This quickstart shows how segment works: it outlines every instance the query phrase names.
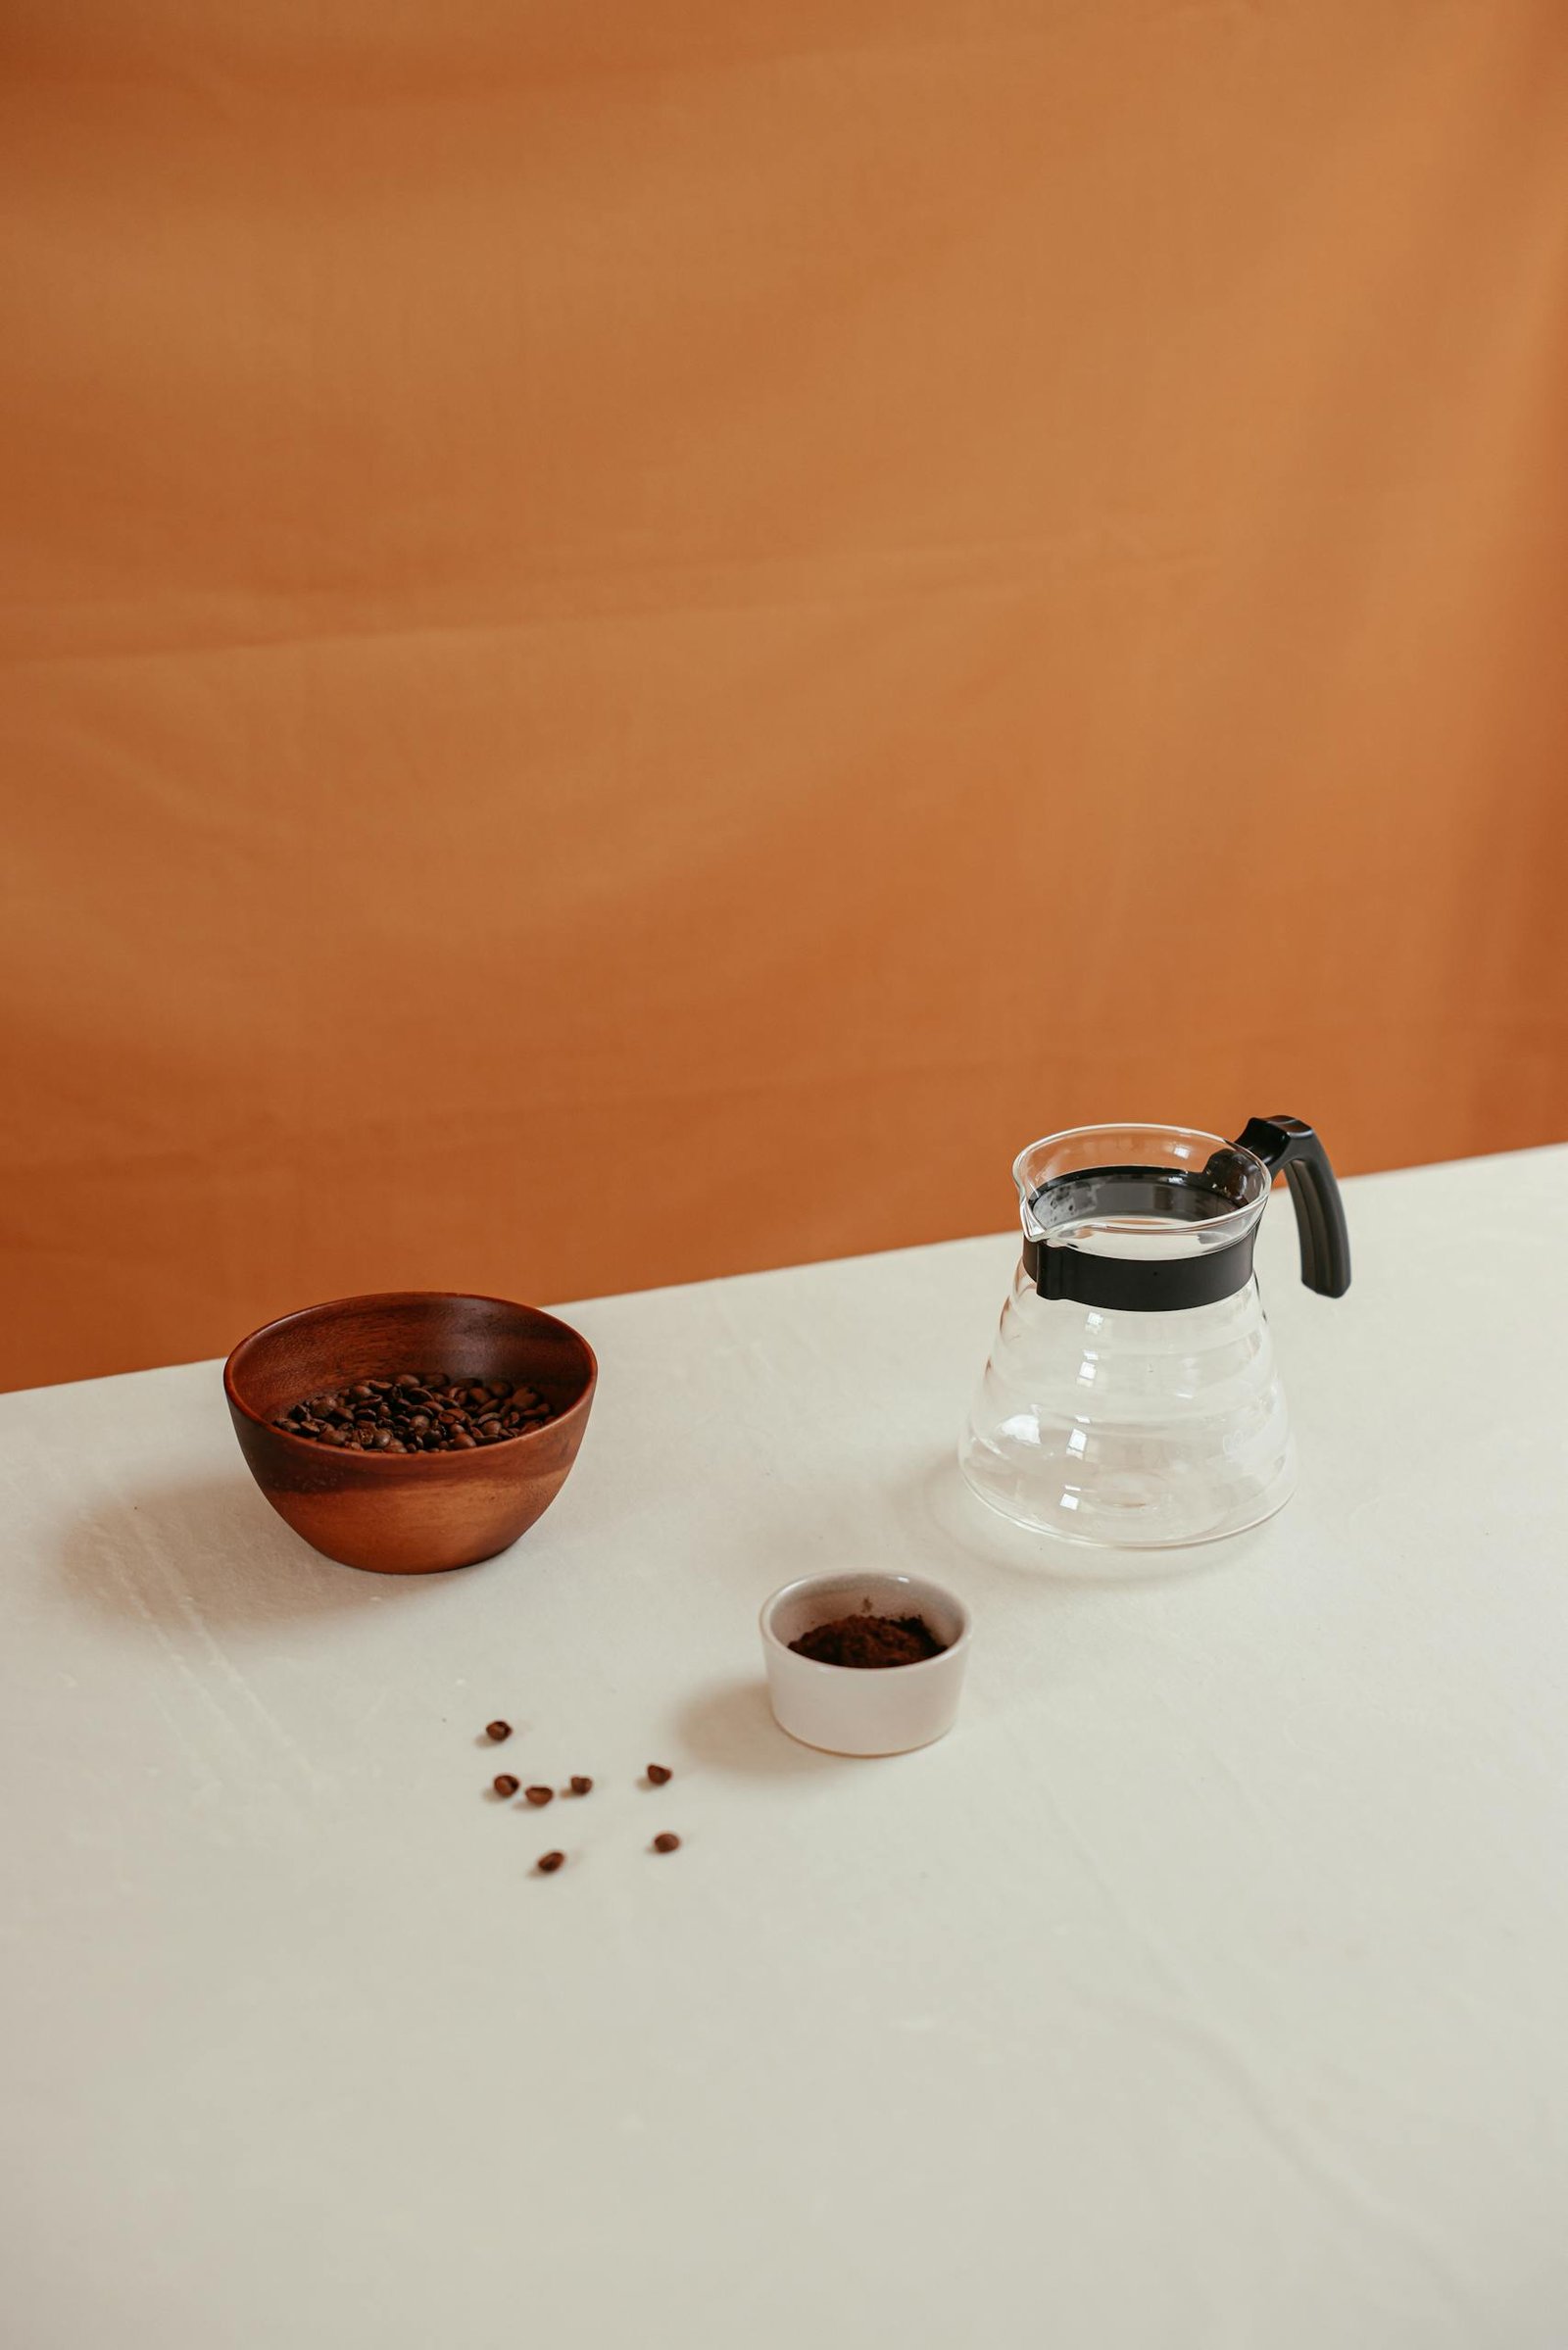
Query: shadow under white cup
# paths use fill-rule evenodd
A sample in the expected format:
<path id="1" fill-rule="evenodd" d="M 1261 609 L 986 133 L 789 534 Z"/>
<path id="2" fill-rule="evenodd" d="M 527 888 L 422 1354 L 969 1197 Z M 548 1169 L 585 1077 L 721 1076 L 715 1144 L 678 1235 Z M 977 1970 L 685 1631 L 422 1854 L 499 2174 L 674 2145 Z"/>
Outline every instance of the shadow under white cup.
<path id="1" fill-rule="evenodd" d="M 913 1750 L 938 1740 L 951 1729 L 958 1709 L 972 1626 L 965 1604 L 943 1587 L 918 1576 L 874 1572 L 812 1576 L 784 1586 L 762 1605 L 760 1622 L 771 1706 L 780 1728 L 803 1744 L 846 1756 L 883 1756 Z M 789 1643 L 823 1624 L 863 1612 L 894 1618 L 920 1616 L 943 1646 L 942 1653 L 913 1664 L 870 1669 L 824 1664 L 794 1652 Z"/>

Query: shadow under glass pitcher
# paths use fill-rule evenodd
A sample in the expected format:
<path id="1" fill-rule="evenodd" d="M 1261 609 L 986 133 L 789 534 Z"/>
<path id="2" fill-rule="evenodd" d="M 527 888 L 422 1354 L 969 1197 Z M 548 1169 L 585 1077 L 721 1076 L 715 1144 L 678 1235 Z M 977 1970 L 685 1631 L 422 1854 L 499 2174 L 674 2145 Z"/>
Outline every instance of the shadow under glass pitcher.
<path id="1" fill-rule="evenodd" d="M 1284 1171 L 1298 1218 L 1303 1281 L 1323 1295 L 1341 1297 L 1350 1284 L 1349 1248 L 1338 1187 L 1321 1142 L 1300 1119 L 1252 1119 L 1235 1142 L 1195 1130 L 1154 1126 L 1086 1127 L 1032 1143 L 1014 1162 L 1025 1246 L 959 1448 L 963 1478 L 983 1501 L 1016 1523 L 1083 1544 L 1152 1548 L 1200 1542 L 1255 1525 L 1281 1508 L 1295 1486 L 1295 1457 L 1284 1398 L 1252 1265 L 1254 1240 L 1276 1174 Z"/>

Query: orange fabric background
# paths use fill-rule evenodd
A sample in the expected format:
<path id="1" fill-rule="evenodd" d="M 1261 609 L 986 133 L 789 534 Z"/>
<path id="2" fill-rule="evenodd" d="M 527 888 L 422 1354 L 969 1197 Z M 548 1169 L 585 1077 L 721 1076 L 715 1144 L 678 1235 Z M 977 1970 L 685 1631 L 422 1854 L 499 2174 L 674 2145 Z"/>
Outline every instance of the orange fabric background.
<path id="1" fill-rule="evenodd" d="M 1100 1116 L 1236 1124 L 1279 1107 L 1314 1118 L 1346 1170 L 1568 1135 L 1568 1001 L 1560 971 L 1568 730 L 1562 649 L 1568 544 L 1568 22 L 1560 1 L 1321 0 L 1246 9 L 1164 0 L 690 0 L 599 10 L 574 0 L 12 0 L 5 14 L 0 182 L 9 331 L 0 371 L 4 587 L 6 1151 L 1 1382 L 45 1381 L 219 1350 L 265 1315 L 359 1286 L 464 1285 L 544 1299 L 998 1227 L 1013 1215 L 1007 1161 L 1033 1134 Z"/>

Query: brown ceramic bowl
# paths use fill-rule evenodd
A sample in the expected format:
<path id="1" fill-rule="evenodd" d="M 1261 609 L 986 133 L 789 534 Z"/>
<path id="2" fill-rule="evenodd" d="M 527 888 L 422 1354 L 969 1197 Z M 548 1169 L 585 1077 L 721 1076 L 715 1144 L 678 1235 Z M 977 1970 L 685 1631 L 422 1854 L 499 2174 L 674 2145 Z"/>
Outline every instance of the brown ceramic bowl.
<path id="1" fill-rule="evenodd" d="M 512 1544 L 548 1507 L 570 1471 L 586 1427 L 598 1374 L 594 1352 L 577 1331 L 541 1310 L 488 1297 L 408 1292 L 355 1297 L 311 1307 L 265 1325 L 236 1346 L 224 1368 L 224 1389 L 241 1450 L 265 1497 L 295 1531 L 325 1556 L 354 1567 L 401 1575 L 433 1572 L 483 1561 Z M 422 1368 L 448 1368 L 454 1378 L 525 1380 L 555 1407 L 555 1417 L 529 1434 L 472 1450 L 407 1455 L 331 1448 L 277 1429 L 274 1420 L 306 1395 Z"/>

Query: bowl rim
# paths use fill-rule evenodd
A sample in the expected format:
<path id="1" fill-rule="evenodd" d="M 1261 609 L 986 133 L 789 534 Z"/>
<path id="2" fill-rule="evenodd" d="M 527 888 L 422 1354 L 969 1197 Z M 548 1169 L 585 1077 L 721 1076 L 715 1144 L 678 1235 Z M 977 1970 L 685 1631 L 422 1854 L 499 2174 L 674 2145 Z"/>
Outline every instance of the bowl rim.
<path id="1" fill-rule="evenodd" d="M 593 1346 L 578 1329 L 546 1309 L 487 1293 L 436 1290 L 403 1290 L 386 1292 L 356 1293 L 297 1308 L 256 1327 L 232 1346 L 223 1363 L 223 1390 L 230 1408 L 273 1440 L 281 1440 L 316 1460 L 327 1459 L 366 1468 L 406 1470 L 412 1457 L 466 1470 L 503 1448 L 493 1444 L 475 1447 L 470 1455 L 460 1450 L 412 1455 L 352 1448 L 323 1447 L 309 1438 L 294 1435 L 254 1410 L 235 1385 L 235 1366 L 242 1354 L 255 1343 L 294 1323 L 307 1321 L 348 1306 L 439 1299 L 496 1304 L 532 1317 L 574 1340 L 586 1356 L 587 1376 L 581 1392 L 571 1403 L 540 1426 L 506 1440 L 508 1448 L 541 1439 L 587 1412 L 597 1386 L 599 1364 Z"/>
<path id="2" fill-rule="evenodd" d="M 853 1569 L 824 1570 L 789 1581 L 771 1593 L 759 1610 L 759 1628 L 766 1650 L 791 1658 L 792 1667 L 805 1667 L 815 1673 L 852 1677 L 858 1684 L 873 1678 L 860 1669 L 803 1656 L 782 1640 L 773 1627 L 773 1615 L 781 1604 L 812 1590 L 858 1580 Z M 865 1570 L 859 1579 L 865 1582 L 903 1583 L 919 1586 L 939 1594 L 957 1611 L 961 1626 L 956 1638 L 936 1655 L 893 1668 L 900 1676 L 928 1674 L 943 1668 L 968 1648 L 974 1621 L 967 1603 L 947 1586 L 910 1570 L 881 1568 Z"/>

